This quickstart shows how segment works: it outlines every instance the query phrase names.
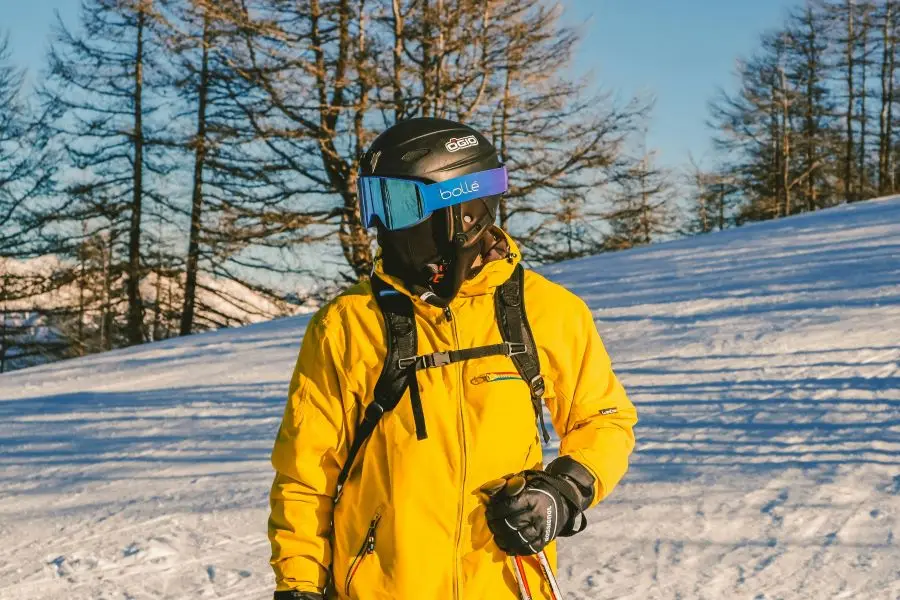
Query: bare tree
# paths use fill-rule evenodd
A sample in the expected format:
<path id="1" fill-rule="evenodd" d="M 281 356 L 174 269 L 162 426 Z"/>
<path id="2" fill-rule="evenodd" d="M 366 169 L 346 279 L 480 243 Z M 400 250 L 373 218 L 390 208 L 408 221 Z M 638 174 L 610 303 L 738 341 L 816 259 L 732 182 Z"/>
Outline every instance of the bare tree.
<path id="1" fill-rule="evenodd" d="M 26 236 L 36 226 L 31 216 L 34 202 L 52 188 L 56 169 L 54 156 L 50 148 L 45 119 L 42 113 L 35 114 L 22 97 L 23 72 L 15 68 L 9 61 L 8 41 L 5 36 L 0 36 L 0 256 L 24 256 L 31 250 L 24 242 Z"/>
<path id="2" fill-rule="evenodd" d="M 29 272 L 22 261 L 40 251 L 33 242 L 33 235 L 38 227 L 34 212 L 41 198 L 53 188 L 56 165 L 43 114 L 35 111 L 23 96 L 23 72 L 11 64 L 6 35 L 0 35 L 0 372 L 12 367 L 26 366 L 47 353 L 57 353 L 59 347 L 53 339 L 34 336 L 35 322 L 40 316 L 33 308 L 33 300 L 40 295 L 46 279 L 42 274 Z"/>
<path id="3" fill-rule="evenodd" d="M 636 130 L 647 105 L 636 102 L 619 106 L 604 95 L 591 92 L 587 83 L 564 78 L 578 39 L 577 31 L 560 24 L 559 8 L 543 0 L 488 1 L 460 0 L 320 0 L 304 3 L 258 0 L 245 3 L 245 63 L 238 68 L 263 93 L 264 101 L 244 105 L 260 140 L 264 141 L 273 165 L 283 165 L 281 184 L 285 199 L 306 195 L 306 206 L 292 214 L 314 239 L 335 239 L 340 245 L 347 280 L 368 275 L 372 264 L 371 239 L 360 221 L 356 196 L 357 159 L 378 131 L 402 118 L 432 116 L 461 120 L 490 133 L 511 173 L 511 188 L 500 209 L 500 221 L 528 246 L 539 231 L 559 230 L 557 216 L 564 203 L 584 202 L 592 190 L 606 181 L 625 138 Z"/>
<path id="4" fill-rule="evenodd" d="M 860 199 L 868 198 L 874 190 L 870 178 L 868 167 L 870 157 L 869 150 L 869 110 L 867 103 L 869 96 L 869 67 L 872 66 L 874 49 L 871 43 L 872 20 L 874 8 L 873 4 L 869 2 L 864 2 L 859 5 L 858 55 L 857 60 L 860 72 L 859 83 L 859 112 L 858 117 L 859 125 L 858 162 L 859 183 L 860 187 L 858 195 Z"/>
<path id="5" fill-rule="evenodd" d="M 797 139 L 795 145 L 799 158 L 799 186 L 797 193 L 803 197 L 800 205 L 793 208 L 810 211 L 821 207 L 833 197 L 831 172 L 835 106 L 831 91 L 828 86 L 829 68 L 828 58 L 830 25 L 813 2 L 807 2 L 805 6 L 791 13 L 787 29 L 787 35 L 789 40 L 788 79 L 796 91 L 797 113 Z"/>
<path id="6" fill-rule="evenodd" d="M 735 181 L 740 181 L 744 198 L 737 222 L 780 217 L 792 208 L 791 193 L 798 181 L 792 153 L 797 92 L 786 73 L 788 39 L 782 31 L 767 33 L 762 39 L 763 48 L 755 57 L 740 64 L 739 73 L 742 88 L 735 94 L 720 92 L 719 96 L 710 106 L 712 117 L 710 125 L 718 131 L 714 143 L 728 164 L 727 170 Z"/>
<path id="7" fill-rule="evenodd" d="M 611 231 L 606 240 L 607 247 L 612 250 L 619 250 L 652 243 L 667 234 L 674 232 L 671 179 L 667 171 L 655 166 L 655 154 L 643 148 L 639 159 L 614 177 L 615 192 L 612 198 L 612 212 L 609 219 Z"/>
<path id="8" fill-rule="evenodd" d="M 832 80 L 839 88 L 845 100 L 845 109 L 841 115 L 844 124 L 841 175 L 844 199 L 848 201 L 863 199 L 872 191 L 868 167 L 870 146 L 868 125 L 869 121 L 869 69 L 873 61 L 874 46 L 870 43 L 874 6 L 870 1 L 843 0 L 839 2 L 824 4 L 823 11 L 833 26 L 831 40 L 834 55 Z"/>
<path id="9" fill-rule="evenodd" d="M 690 157 L 690 169 L 687 175 L 687 186 L 690 191 L 684 216 L 685 220 L 679 232 L 684 235 L 694 235 L 723 230 L 731 225 L 733 221 L 732 211 L 739 197 L 739 187 L 730 175 L 723 173 L 721 168 L 709 170 L 704 169 L 694 158 Z"/>
<path id="10" fill-rule="evenodd" d="M 158 107 L 149 103 L 145 88 L 151 60 L 153 6 L 150 0 L 85 0 L 82 4 L 80 33 L 76 34 L 60 21 L 50 50 L 48 76 L 41 91 L 44 104 L 57 110 L 56 132 L 65 145 L 70 162 L 85 175 L 73 197 L 94 194 L 120 206 L 115 212 L 128 217 L 127 271 L 127 340 L 133 345 L 145 340 L 143 329 L 143 311 L 140 284 L 143 274 L 141 233 L 146 201 L 157 199 L 148 175 L 164 173 L 163 163 L 151 156 L 155 124 L 152 120 Z"/>

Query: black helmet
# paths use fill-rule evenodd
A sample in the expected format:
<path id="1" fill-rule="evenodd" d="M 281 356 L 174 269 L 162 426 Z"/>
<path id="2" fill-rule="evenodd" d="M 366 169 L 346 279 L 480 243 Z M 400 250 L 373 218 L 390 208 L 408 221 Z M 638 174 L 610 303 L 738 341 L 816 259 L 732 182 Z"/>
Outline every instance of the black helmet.
<path id="1" fill-rule="evenodd" d="M 482 240 L 493 223 L 498 210 L 500 197 L 499 193 L 462 202 L 437 210 L 412 226 L 391 230 L 377 215 L 373 221 L 378 230 L 378 242 L 381 247 L 385 271 L 402 279 L 410 290 L 435 304 L 446 305 L 457 293 L 481 250 Z M 397 123 L 376 138 L 361 160 L 359 174 L 361 178 L 374 177 L 411 180 L 426 184 L 439 183 L 473 174 L 498 170 L 502 165 L 493 146 L 482 134 L 468 126 L 450 120 L 434 118 L 416 118 Z M 468 188 L 458 188 L 453 192 L 465 192 Z M 505 170 L 502 184 L 505 191 Z"/>

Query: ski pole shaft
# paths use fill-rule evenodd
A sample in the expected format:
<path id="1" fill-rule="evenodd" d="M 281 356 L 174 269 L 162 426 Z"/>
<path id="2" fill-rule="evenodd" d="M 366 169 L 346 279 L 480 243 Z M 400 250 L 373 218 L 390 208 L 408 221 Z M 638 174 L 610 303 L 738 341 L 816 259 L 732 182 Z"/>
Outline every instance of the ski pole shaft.
<path id="1" fill-rule="evenodd" d="M 528 585 L 521 557 L 519 556 L 511 556 L 510 561 L 512 564 L 515 577 L 519 588 L 519 592 L 521 600 L 533 600 Z"/>
<path id="2" fill-rule="evenodd" d="M 556 578 L 552 570 L 546 555 L 542 549 L 537 555 L 542 569 L 551 589 L 553 600 L 564 600 Z"/>

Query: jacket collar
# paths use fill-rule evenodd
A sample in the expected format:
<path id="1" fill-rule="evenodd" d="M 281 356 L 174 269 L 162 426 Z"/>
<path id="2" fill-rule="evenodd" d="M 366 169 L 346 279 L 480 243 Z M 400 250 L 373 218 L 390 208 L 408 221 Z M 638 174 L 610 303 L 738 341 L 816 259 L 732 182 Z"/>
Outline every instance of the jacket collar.
<path id="1" fill-rule="evenodd" d="M 504 231 L 498 227 L 494 227 L 494 231 L 505 237 L 509 250 L 507 258 L 492 261 L 484 265 L 474 277 L 465 281 L 458 292 L 457 297 L 468 297 L 489 294 L 509 279 L 520 260 L 519 250 L 514 240 Z M 419 302 L 424 302 L 407 290 L 400 279 L 385 273 L 380 253 L 375 258 L 373 273 L 382 280 L 397 290 Z"/>

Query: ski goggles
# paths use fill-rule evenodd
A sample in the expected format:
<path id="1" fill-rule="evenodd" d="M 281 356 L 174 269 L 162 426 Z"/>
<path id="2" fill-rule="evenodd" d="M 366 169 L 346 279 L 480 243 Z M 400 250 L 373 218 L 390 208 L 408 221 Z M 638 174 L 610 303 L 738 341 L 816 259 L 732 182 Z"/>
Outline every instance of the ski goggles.
<path id="1" fill-rule="evenodd" d="M 389 230 L 403 229 L 421 223 L 435 211 L 475 199 L 502 194 L 508 190 L 508 181 L 506 167 L 499 167 L 432 184 L 406 179 L 372 176 L 360 176 L 358 184 L 362 223 L 366 227 L 373 227 L 376 218 Z"/>

